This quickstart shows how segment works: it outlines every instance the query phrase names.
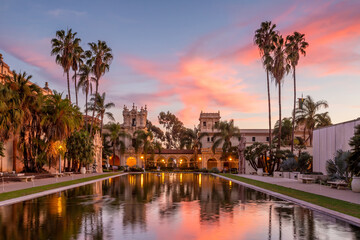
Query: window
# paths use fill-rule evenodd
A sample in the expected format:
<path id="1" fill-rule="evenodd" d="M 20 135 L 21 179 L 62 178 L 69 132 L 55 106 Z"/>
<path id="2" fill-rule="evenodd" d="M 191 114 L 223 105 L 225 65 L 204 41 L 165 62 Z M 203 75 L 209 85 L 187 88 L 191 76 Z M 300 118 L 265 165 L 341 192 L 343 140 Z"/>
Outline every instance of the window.
<path id="1" fill-rule="evenodd" d="M 256 141 L 256 137 L 252 137 L 252 141 L 255 142 Z"/>
<path id="2" fill-rule="evenodd" d="M 206 122 L 204 120 L 203 124 L 204 128 L 206 126 Z"/>
<path id="3" fill-rule="evenodd" d="M 211 137 L 211 142 L 214 142 L 214 137 Z"/>
<path id="4" fill-rule="evenodd" d="M 136 139 L 132 139 L 132 147 L 135 147 L 136 143 Z"/>
<path id="5" fill-rule="evenodd" d="M 136 119 L 134 117 L 132 120 L 132 126 L 136 126 Z"/>
<path id="6" fill-rule="evenodd" d="M 266 141 L 269 142 L 269 137 L 266 137 Z"/>
<path id="7" fill-rule="evenodd" d="M 210 142 L 210 137 L 207 137 L 207 141 Z"/>
<path id="8" fill-rule="evenodd" d="M 240 142 L 241 141 L 241 137 L 238 137 L 238 141 Z"/>

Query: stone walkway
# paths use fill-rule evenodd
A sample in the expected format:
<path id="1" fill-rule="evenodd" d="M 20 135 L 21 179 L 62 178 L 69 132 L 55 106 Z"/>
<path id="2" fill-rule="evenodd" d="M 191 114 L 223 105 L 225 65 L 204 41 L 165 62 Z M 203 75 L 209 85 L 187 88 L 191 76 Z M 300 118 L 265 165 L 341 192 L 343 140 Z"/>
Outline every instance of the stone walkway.
<path id="1" fill-rule="evenodd" d="M 325 196 L 332 198 L 346 201 L 358 204 L 360 204 L 360 193 L 356 193 L 349 190 L 340 190 L 331 188 L 328 186 L 317 184 L 304 184 L 296 180 L 285 178 L 278 178 L 262 176 L 252 175 L 247 175 L 241 174 L 237 176 L 239 176 L 268 183 L 274 184 L 294 189 Z"/>
<path id="2" fill-rule="evenodd" d="M 33 182 L 7 182 L 3 183 L 2 178 L 0 178 L 0 193 L 14 191 L 33 187 L 37 186 L 41 186 L 45 185 L 52 184 L 59 182 L 63 182 L 73 180 L 90 177 L 105 174 L 107 173 L 92 173 L 90 174 L 74 174 L 71 176 L 67 176 L 56 178 L 50 178 L 36 179 L 35 178 Z"/>

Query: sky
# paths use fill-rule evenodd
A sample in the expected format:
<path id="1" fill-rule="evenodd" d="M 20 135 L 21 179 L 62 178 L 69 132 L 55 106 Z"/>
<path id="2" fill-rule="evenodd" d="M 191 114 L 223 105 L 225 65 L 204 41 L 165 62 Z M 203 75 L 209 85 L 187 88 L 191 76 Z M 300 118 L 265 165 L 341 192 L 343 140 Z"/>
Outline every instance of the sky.
<path id="1" fill-rule="evenodd" d="M 50 42 L 57 30 L 72 28 L 82 40 L 81 45 L 86 51 L 89 42 L 106 41 L 114 56 L 110 69 L 100 80 L 99 92 L 106 92 L 106 99 L 115 103 L 116 107 L 112 110 L 117 122 L 122 122 L 122 110 L 124 105 L 131 107 L 134 102 L 138 108 L 147 105 L 149 119 L 156 124 L 159 111 L 169 111 L 177 115 L 188 128 L 198 124 L 200 112 L 215 112 L 220 111 L 222 120 L 234 119 L 236 125 L 242 128 L 268 128 L 266 74 L 261 63 L 258 49 L 253 43 L 254 32 L 263 21 L 272 21 L 284 37 L 296 31 L 303 33 L 309 45 L 306 56 L 301 58 L 297 70 L 297 96 L 311 95 L 315 100 L 326 100 L 329 104 L 328 112 L 334 124 L 358 118 L 360 114 L 360 1 L 303 0 L 299 1 L 278 0 L 270 1 L 241 0 L 211 1 L 170 1 L 166 0 L 142 1 L 34 1 L 0 0 L 0 52 L 12 70 L 25 71 L 33 76 L 32 81 L 42 86 L 49 81 L 49 87 L 59 92 L 67 93 L 66 76 L 50 54 L 51 48 Z M 282 87 L 282 115 L 289 118 L 293 105 L 293 82 L 291 74 L 285 77 Z M 278 97 L 276 85 L 271 82 L 271 103 L 273 124 L 278 118 Z M 80 106 L 83 110 L 85 95 L 80 91 Z M 71 98 L 75 99 L 74 90 Z"/>

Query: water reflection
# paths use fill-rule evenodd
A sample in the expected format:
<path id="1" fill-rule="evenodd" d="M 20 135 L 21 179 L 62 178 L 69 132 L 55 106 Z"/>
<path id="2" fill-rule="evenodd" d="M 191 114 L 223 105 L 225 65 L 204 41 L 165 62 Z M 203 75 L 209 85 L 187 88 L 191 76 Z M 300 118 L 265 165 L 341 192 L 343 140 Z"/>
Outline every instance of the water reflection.
<path id="1" fill-rule="evenodd" d="M 28 201 L 0 208 L 0 235 L 2 239 L 145 239 L 202 239 L 355 239 L 360 238 L 360 229 L 343 222 L 247 188 L 234 183 L 203 174 L 162 174 L 135 174 L 112 179 Z"/>

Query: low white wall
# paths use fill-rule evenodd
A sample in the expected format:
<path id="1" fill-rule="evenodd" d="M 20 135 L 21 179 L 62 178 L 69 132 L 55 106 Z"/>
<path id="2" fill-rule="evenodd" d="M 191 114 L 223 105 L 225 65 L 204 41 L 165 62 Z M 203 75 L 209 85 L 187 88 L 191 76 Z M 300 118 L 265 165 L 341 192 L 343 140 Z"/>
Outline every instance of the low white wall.
<path id="1" fill-rule="evenodd" d="M 354 136 L 355 126 L 360 125 L 360 119 L 351 121 L 337 124 L 331 126 L 318 129 L 314 130 L 313 137 L 313 172 L 321 172 L 326 174 L 326 161 L 333 158 L 337 150 L 341 150 L 346 151 L 351 149 L 348 143 L 349 143 L 350 138 Z"/>

